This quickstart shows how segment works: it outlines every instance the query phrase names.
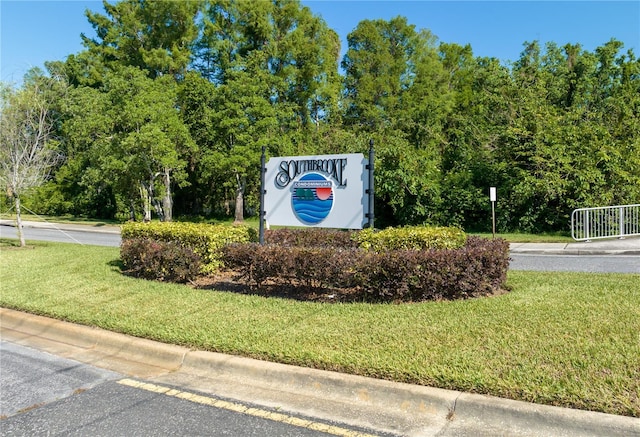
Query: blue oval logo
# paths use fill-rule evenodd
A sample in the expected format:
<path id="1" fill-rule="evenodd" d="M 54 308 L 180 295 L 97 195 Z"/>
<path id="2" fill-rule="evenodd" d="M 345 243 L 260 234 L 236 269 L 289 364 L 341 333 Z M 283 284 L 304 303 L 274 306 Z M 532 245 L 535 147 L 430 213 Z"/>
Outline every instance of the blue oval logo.
<path id="1" fill-rule="evenodd" d="M 333 187 L 332 182 L 320 174 L 316 173 L 310 173 L 301 177 L 298 181 L 293 183 L 292 194 L 292 204 L 294 212 L 299 219 L 305 223 L 313 225 L 321 222 L 330 214 L 333 204 Z"/>

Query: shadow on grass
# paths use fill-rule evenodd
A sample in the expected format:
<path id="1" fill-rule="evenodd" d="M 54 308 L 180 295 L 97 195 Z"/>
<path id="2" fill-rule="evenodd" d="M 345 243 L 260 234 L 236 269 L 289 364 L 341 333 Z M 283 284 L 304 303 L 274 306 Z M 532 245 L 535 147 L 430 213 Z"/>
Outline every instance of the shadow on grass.
<path id="1" fill-rule="evenodd" d="M 19 250 L 33 249 L 37 246 L 33 245 L 26 245 L 23 247 L 20 246 L 20 242 L 16 239 L 0 238 L 0 248 L 4 249 Z"/>
<path id="2" fill-rule="evenodd" d="M 115 272 L 120 273 L 124 275 L 125 273 L 124 269 L 124 265 L 121 259 L 117 257 L 117 259 L 112 260 L 107 263 L 108 266 L 112 267 L 111 271 Z"/>

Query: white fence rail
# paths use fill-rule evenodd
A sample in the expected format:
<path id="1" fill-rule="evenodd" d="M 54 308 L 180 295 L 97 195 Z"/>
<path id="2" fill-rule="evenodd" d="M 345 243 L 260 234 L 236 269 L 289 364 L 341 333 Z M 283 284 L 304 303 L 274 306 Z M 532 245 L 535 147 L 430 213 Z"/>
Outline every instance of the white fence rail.
<path id="1" fill-rule="evenodd" d="M 621 238 L 640 235 L 640 204 L 635 204 L 631 205 L 622 205 L 605 207 L 587 208 L 582 208 L 574 210 L 571 217 L 571 228 L 572 238 L 577 241 L 589 241 L 594 239 L 613 238 Z"/>

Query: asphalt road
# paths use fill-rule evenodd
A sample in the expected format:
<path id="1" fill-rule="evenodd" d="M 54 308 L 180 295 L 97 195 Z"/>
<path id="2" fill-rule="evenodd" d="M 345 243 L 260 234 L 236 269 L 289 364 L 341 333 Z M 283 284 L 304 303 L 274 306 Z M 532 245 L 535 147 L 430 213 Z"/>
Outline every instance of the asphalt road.
<path id="1" fill-rule="evenodd" d="M 161 386 L 153 384 L 141 388 L 140 384 L 149 382 L 128 378 L 123 375 L 5 341 L 1 341 L 0 349 L 2 375 L 0 379 L 1 407 L 0 432 L 1 436 L 22 435 L 160 436 L 165 435 L 252 436 L 293 436 L 310 437 L 330 435 L 318 430 L 328 426 L 344 431 L 343 435 L 357 435 L 353 431 L 364 432 L 347 428 L 338 424 L 322 422 L 315 419 L 284 414 L 274 415 L 280 421 L 266 418 L 272 411 L 256 406 L 217 398 L 207 395 L 184 391 L 178 387 Z M 237 409 L 254 408 L 248 412 L 232 411 Z M 222 409 L 209 404 L 215 402 L 221 403 Z M 172 388 L 173 392 L 157 392 Z"/>
<path id="2" fill-rule="evenodd" d="M 543 271 L 594 272 L 603 273 L 640 273 L 640 256 L 634 255 L 567 255 L 533 254 L 511 253 L 512 260 L 510 268 L 514 270 Z M 24 231 L 26 240 L 50 241 L 103 246 L 119 247 L 121 242 L 120 234 L 109 232 L 98 232 L 94 230 L 82 231 L 25 227 Z M 17 238 L 16 229 L 11 226 L 0 226 L 0 238 Z"/>
<path id="3" fill-rule="evenodd" d="M 107 232 L 98 232 L 93 230 L 81 231 L 69 230 L 52 228 L 52 229 L 25 227 L 23 228 L 25 240 L 46 241 L 56 241 L 62 243 L 69 243 L 84 244 L 96 246 L 105 246 L 120 247 L 120 235 L 115 233 Z M 0 238 L 18 238 L 18 234 L 15 227 L 11 226 L 0 226 Z"/>
<path id="4" fill-rule="evenodd" d="M 510 264 L 510 269 L 515 270 L 542 271 L 590 272 L 601 273 L 640 273 L 640 256 L 634 255 L 564 255 L 542 254 L 518 254 L 512 253 L 510 256 L 512 260 Z"/>
<path id="5" fill-rule="evenodd" d="M 65 230 L 52 228 L 52 229 L 29 227 L 23 227 L 25 239 L 27 240 L 60 242 L 104 246 L 119 247 L 121 242 L 120 234 L 115 233 L 88 231 Z M 18 239 L 16 228 L 12 226 L 0 226 L 0 238 Z"/>

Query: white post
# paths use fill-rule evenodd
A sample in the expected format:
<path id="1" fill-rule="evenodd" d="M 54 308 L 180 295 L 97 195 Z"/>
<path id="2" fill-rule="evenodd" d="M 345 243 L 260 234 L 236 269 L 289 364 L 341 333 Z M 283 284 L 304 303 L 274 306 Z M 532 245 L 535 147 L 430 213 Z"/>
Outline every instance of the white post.
<path id="1" fill-rule="evenodd" d="M 497 199 L 496 187 L 490 187 L 490 199 L 492 206 L 492 230 L 493 238 L 495 238 L 496 229 L 495 216 L 495 203 Z"/>

